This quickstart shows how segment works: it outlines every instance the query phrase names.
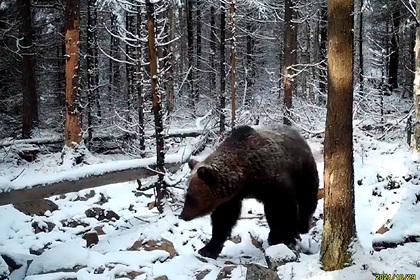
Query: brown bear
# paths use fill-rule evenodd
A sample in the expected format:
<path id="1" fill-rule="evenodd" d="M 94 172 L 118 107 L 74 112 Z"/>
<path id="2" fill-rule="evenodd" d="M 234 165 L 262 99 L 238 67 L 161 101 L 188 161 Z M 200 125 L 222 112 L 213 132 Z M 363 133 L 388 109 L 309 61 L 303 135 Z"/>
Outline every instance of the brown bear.
<path id="1" fill-rule="evenodd" d="M 316 164 L 309 146 L 296 130 L 286 126 L 271 130 L 266 129 L 256 130 L 248 126 L 240 126 L 233 129 L 219 147 L 202 162 L 190 160 L 188 165 L 192 170 L 184 206 L 180 218 L 188 221 L 211 213 L 212 229 L 212 236 L 210 241 L 198 252 L 203 256 L 216 259 L 222 250 L 224 244 L 240 215 L 242 199 L 247 198 L 254 198 L 263 203 L 266 217 L 270 230 L 268 238 L 269 245 L 281 243 L 288 245 L 294 245 L 300 233 L 307 233 L 309 229 L 309 223 L 317 205 L 317 196 L 319 181 Z"/>

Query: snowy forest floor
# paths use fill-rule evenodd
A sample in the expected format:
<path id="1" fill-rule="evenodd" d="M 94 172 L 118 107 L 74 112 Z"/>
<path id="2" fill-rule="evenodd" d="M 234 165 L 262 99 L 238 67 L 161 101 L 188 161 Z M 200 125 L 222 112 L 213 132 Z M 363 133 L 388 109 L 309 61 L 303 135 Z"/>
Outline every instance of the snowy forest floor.
<path id="1" fill-rule="evenodd" d="M 26 215 L 10 205 L 0 207 L 0 264 L 0 274 L 11 279 L 154 279 L 160 276 L 167 276 L 159 279 L 245 279 L 248 263 L 266 264 L 264 250 L 268 247 L 266 240 L 269 231 L 263 213 L 263 206 L 252 199 L 244 202 L 241 218 L 233 231 L 231 239 L 225 243 L 221 256 L 216 260 L 200 258 L 197 252 L 211 236 L 211 226 L 209 216 L 187 222 L 176 218 L 181 211 L 186 178 L 177 187 L 172 189 L 165 214 L 160 215 L 155 208 L 149 207 L 153 201 L 153 190 L 137 192 L 138 182 L 121 183 L 49 198 L 57 205 L 42 214 Z M 420 214 L 420 179 L 419 164 L 402 137 L 380 140 L 356 127 L 354 140 L 355 200 L 358 243 L 354 245 L 353 264 L 343 270 L 325 273 L 320 267 L 319 252 L 322 230 L 322 200 L 320 200 L 315 215 L 314 226 L 308 234 L 302 235 L 301 247 L 308 253 L 301 253 L 298 261 L 279 266 L 277 273 L 281 279 L 375 279 L 375 274 L 414 274 L 420 277 L 420 241 Z M 44 156 L 34 163 L 27 163 L 28 179 L 36 173 L 46 177 L 58 171 L 59 153 Z M 323 160 L 321 139 L 311 138 L 309 142 L 313 150 L 322 180 Z M 23 166 L 14 166 L 0 162 L 0 176 L 13 178 L 21 172 Z M 84 236 L 89 232 L 96 232 L 99 236 L 99 243 L 88 248 Z M 380 244 L 386 243 L 403 244 L 376 252 L 372 246 L 373 242 Z M 101 156 L 89 155 L 89 161 L 93 163 L 113 160 L 115 156 Z M 175 179 L 188 177 L 189 167 L 185 166 L 174 175 Z M 154 178 L 142 180 L 143 187 L 153 182 Z M 397 134 L 404 135 L 403 128 L 399 126 Z M 209 153 L 211 149 L 206 149 L 199 157 Z M 385 224 L 380 233 L 376 233 Z"/>

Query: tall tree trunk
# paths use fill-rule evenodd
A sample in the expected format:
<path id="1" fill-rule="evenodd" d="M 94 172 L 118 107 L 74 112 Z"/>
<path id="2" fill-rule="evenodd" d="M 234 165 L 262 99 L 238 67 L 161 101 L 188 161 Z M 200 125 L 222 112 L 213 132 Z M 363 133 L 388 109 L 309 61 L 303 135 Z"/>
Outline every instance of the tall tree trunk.
<path id="1" fill-rule="evenodd" d="M 320 93 L 322 97 L 322 103 L 325 104 L 325 100 L 323 97 L 327 95 L 327 86 L 326 88 L 327 82 L 326 80 L 327 76 L 326 66 L 327 52 L 327 27 L 328 15 L 327 8 L 323 6 L 320 10 L 321 15 L 320 32 L 320 51 L 321 61 L 325 62 L 320 65 L 319 78 L 319 82 Z"/>
<path id="2" fill-rule="evenodd" d="M 246 27 L 247 25 L 246 32 L 247 30 L 246 39 L 246 68 L 245 72 L 246 86 L 245 98 L 245 107 L 249 107 L 251 105 L 252 95 L 252 88 L 254 84 L 255 76 L 254 52 L 254 49 L 255 41 L 252 34 L 253 30 L 251 21 L 248 21 Z"/>
<path id="3" fill-rule="evenodd" d="M 221 134 L 225 131 L 225 108 L 226 104 L 225 95 L 226 88 L 225 79 L 226 74 L 225 69 L 225 32 L 226 24 L 225 11 L 226 7 L 224 0 L 221 0 L 220 3 L 221 4 L 220 11 L 220 33 L 221 31 L 220 38 L 220 82 L 219 105 L 219 113 L 220 119 L 219 128 Z"/>
<path id="4" fill-rule="evenodd" d="M 168 80 L 167 99 L 167 112 L 169 113 L 173 112 L 174 108 L 175 98 L 175 78 L 177 75 L 176 67 L 177 65 L 176 57 L 177 43 L 175 42 L 176 38 L 176 18 L 175 11 L 176 7 L 172 6 L 169 9 L 169 28 L 170 44 L 169 48 L 170 52 L 170 65 L 167 76 Z"/>
<path id="5" fill-rule="evenodd" d="M 187 8 L 186 6 L 187 12 L 187 36 L 188 58 L 188 70 L 187 81 L 189 85 L 190 95 L 190 107 L 195 113 L 195 103 L 196 99 L 195 94 L 196 93 L 194 87 L 195 86 L 194 75 L 195 70 L 193 69 L 194 67 L 193 52 L 194 54 L 193 37 L 193 24 L 192 20 L 193 8 L 193 3 L 192 5 L 193 0 L 186 0 Z"/>
<path id="6" fill-rule="evenodd" d="M 197 81 L 195 87 L 195 92 L 194 96 L 196 100 L 194 101 L 198 103 L 200 88 L 200 83 L 201 77 L 200 73 L 201 65 L 202 53 L 201 22 L 201 8 L 200 4 L 201 2 L 200 0 L 196 0 L 196 56 L 197 54 L 196 61 Z"/>
<path id="7" fill-rule="evenodd" d="M 156 194 L 157 207 L 161 213 L 163 210 L 163 201 L 166 197 L 167 193 L 164 182 L 164 142 L 161 98 L 160 87 L 158 81 L 158 61 L 156 45 L 156 40 L 154 12 L 154 4 L 151 3 L 150 0 L 146 0 L 147 11 L 148 49 L 150 66 L 149 64 L 151 81 L 152 108 L 154 115 L 156 142 L 156 152 L 157 158 L 156 167 L 159 172 L 158 179 L 156 186 Z"/>
<path id="8" fill-rule="evenodd" d="M 360 94 L 363 94 L 364 90 L 364 66 L 363 45 L 363 35 L 364 37 L 363 28 L 363 8 L 364 2 L 365 1 L 361 0 L 359 2 L 360 7 L 359 8 L 359 40 L 358 44 L 359 54 L 359 69 L 358 73 L 359 73 L 358 77 L 359 83 L 359 88 Z"/>
<path id="9" fill-rule="evenodd" d="M 392 14 L 392 35 L 391 39 L 389 63 L 388 78 L 388 82 L 391 90 L 398 88 L 398 76 L 399 54 L 399 33 L 400 19 L 401 21 L 400 14 L 400 8 L 398 2 L 399 1 L 395 1 L 396 5 L 395 4 L 394 10 Z"/>
<path id="10" fill-rule="evenodd" d="M 33 48 L 33 32 L 32 25 L 31 4 L 31 0 L 17 0 L 21 22 L 21 32 L 22 39 L 20 42 L 20 46 L 19 50 L 22 56 L 22 87 L 23 97 L 22 120 L 22 134 L 23 138 L 30 138 L 32 133 L 33 128 L 38 124 L 38 97 L 36 89 L 36 85 L 34 69 Z"/>
<path id="11" fill-rule="evenodd" d="M 120 84 L 120 65 L 110 58 L 119 58 L 119 51 L 118 53 L 119 45 L 120 40 L 111 34 L 117 34 L 118 19 L 116 14 L 112 13 L 111 16 L 111 24 L 110 22 L 111 28 L 110 46 L 110 50 L 109 69 L 109 94 L 111 105 L 114 101 L 111 96 L 117 96 L 119 92 Z"/>
<path id="12" fill-rule="evenodd" d="M 88 86 L 87 95 L 88 102 L 87 106 L 87 110 L 88 126 L 87 130 L 88 134 L 88 140 L 87 138 L 88 145 L 91 145 L 92 138 L 93 124 L 93 111 L 92 109 L 95 99 L 99 107 L 98 94 L 99 79 L 98 72 L 98 58 L 97 29 L 97 11 L 94 0 L 88 0 L 87 15 L 88 20 L 87 31 L 87 56 L 86 58 Z M 97 108 L 98 112 L 98 119 L 100 119 L 100 108 Z"/>
<path id="13" fill-rule="evenodd" d="M 415 71 L 414 88 L 413 93 L 414 91 L 414 103 L 416 114 L 416 118 L 415 125 L 413 146 L 415 151 L 420 152 L 420 25 L 417 23 L 416 30 L 416 42 L 414 50 L 415 52 Z M 416 0 L 416 12 L 417 22 L 420 23 L 420 0 Z"/>
<path id="14" fill-rule="evenodd" d="M 236 0 L 231 0 L 230 5 L 230 20 L 231 42 L 230 52 L 231 68 L 231 128 L 233 129 L 235 125 L 236 117 L 236 98 L 237 94 L 236 65 L 236 39 L 235 35 L 236 29 Z"/>
<path id="15" fill-rule="evenodd" d="M 67 147 L 74 148 L 80 144 L 82 139 L 81 120 L 81 110 L 79 88 L 79 75 L 80 63 L 79 59 L 80 49 L 79 42 L 80 44 L 80 4 L 79 0 L 67 0 L 65 10 L 65 31 L 66 53 L 66 69 L 65 73 L 66 79 L 66 112 L 65 135 L 65 143 Z"/>
<path id="16" fill-rule="evenodd" d="M 292 106 L 292 99 L 295 87 L 295 81 L 293 67 L 296 63 L 297 57 L 297 30 L 296 17 L 296 13 L 293 0 L 285 0 L 285 18 L 284 41 L 284 63 L 282 73 L 283 73 L 284 89 L 284 124 L 289 125 L 291 124 L 291 119 L 290 110 Z"/>
<path id="17" fill-rule="evenodd" d="M 136 49 L 136 56 L 137 60 L 136 67 L 136 87 L 138 106 L 138 136 L 140 153 L 142 157 L 145 155 L 145 147 L 144 118 L 144 81 L 145 77 L 144 69 L 142 64 L 145 60 L 145 51 L 144 53 L 145 46 L 143 46 L 143 42 L 140 40 Z M 146 28 L 143 20 L 144 14 L 142 7 L 139 5 L 137 8 L 137 34 L 138 38 L 144 38 L 144 34 L 143 32 Z"/>
<path id="18" fill-rule="evenodd" d="M 354 179 L 353 162 L 352 121 L 353 89 L 353 0 L 328 0 L 328 92 L 327 115 L 324 148 L 324 188 L 325 192 L 324 211 L 324 225 L 321 249 L 321 261 L 324 270 L 334 270 L 342 268 L 352 260 L 349 248 L 355 234 L 354 189 L 353 183 Z"/>
<path id="19" fill-rule="evenodd" d="M 216 82 L 216 66 L 215 62 L 216 46 L 216 30 L 215 13 L 216 13 L 214 5 L 212 4 L 210 8 L 210 52 L 209 56 L 210 66 L 210 71 L 209 85 L 210 95 L 211 97 L 215 97 Z"/>
<path id="20" fill-rule="evenodd" d="M 127 63 L 126 66 L 126 71 L 127 93 L 127 98 L 126 102 L 127 106 L 127 111 L 126 118 L 129 123 L 131 123 L 132 122 L 131 113 L 133 94 L 135 90 L 134 74 L 134 70 L 135 70 L 133 65 Z M 130 14 L 129 12 L 126 12 L 126 29 L 129 33 L 134 34 L 135 34 L 135 28 L 134 24 L 135 24 L 134 14 Z M 135 52 L 134 47 L 130 46 L 131 42 L 130 43 L 126 43 L 126 53 L 129 58 L 126 60 L 130 61 L 133 57 L 134 59 Z M 129 35 L 130 37 L 133 35 Z"/>

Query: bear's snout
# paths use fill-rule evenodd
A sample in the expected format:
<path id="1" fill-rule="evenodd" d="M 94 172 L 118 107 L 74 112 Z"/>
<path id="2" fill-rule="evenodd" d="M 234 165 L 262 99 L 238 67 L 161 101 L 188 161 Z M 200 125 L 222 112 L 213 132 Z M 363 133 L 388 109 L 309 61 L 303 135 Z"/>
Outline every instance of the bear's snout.
<path id="1" fill-rule="evenodd" d="M 187 215 L 185 211 L 182 211 L 180 215 L 179 214 L 179 218 L 185 221 L 189 221 L 192 220 L 192 217 L 190 217 Z"/>

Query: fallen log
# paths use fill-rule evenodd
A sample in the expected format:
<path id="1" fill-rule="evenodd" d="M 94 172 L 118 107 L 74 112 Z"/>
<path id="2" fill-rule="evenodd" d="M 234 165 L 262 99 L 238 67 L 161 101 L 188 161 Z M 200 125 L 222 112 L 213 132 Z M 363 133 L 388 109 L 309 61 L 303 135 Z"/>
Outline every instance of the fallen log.
<path id="1" fill-rule="evenodd" d="M 45 198 L 56 195 L 79 191 L 85 189 L 134 180 L 151 176 L 156 175 L 157 171 L 154 170 L 155 158 L 141 159 L 118 161 L 107 163 L 84 166 L 76 168 L 56 174 L 51 175 L 49 179 L 45 180 L 45 174 L 35 177 L 30 183 L 22 181 L 28 179 L 18 179 L 12 182 L 6 182 L 2 181 L 0 187 L 0 205 L 12 204 Z M 165 165 L 166 169 L 178 169 L 189 157 L 183 159 L 178 155 L 167 155 Z"/>
<path id="2" fill-rule="evenodd" d="M 55 144 L 64 142 L 63 138 L 61 137 L 52 137 L 48 138 L 34 138 L 28 139 L 10 140 L 6 140 L 0 141 L 0 147 L 14 146 L 16 145 L 31 144 L 42 145 L 51 144 Z"/>
<path id="3" fill-rule="evenodd" d="M 20 139 L 18 140 L 4 140 L 0 141 L 0 147 L 16 146 L 24 144 L 44 145 L 59 144 L 64 142 L 64 138 L 60 136 L 53 136 L 55 137 L 43 138 Z M 173 138 L 181 138 L 196 137 L 204 134 L 203 130 L 191 129 L 180 129 L 176 130 L 170 130 L 164 134 L 164 139 Z M 127 138 L 129 134 L 120 134 L 118 135 L 94 135 L 92 141 L 95 142 L 108 142 L 118 140 L 122 140 Z M 153 133 L 146 132 L 146 138 L 151 138 L 155 137 Z"/>
<path id="4" fill-rule="evenodd" d="M 396 241 L 397 240 L 389 241 L 385 240 L 377 241 L 373 241 L 372 244 L 372 248 L 376 251 L 380 251 L 384 249 L 395 248 L 406 243 L 420 242 L 420 236 L 416 235 L 409 235 L 404 237 L 400 240 Z"/>

